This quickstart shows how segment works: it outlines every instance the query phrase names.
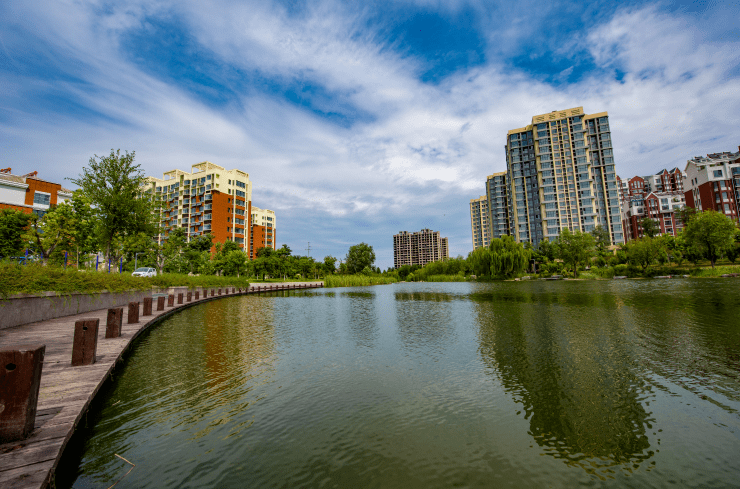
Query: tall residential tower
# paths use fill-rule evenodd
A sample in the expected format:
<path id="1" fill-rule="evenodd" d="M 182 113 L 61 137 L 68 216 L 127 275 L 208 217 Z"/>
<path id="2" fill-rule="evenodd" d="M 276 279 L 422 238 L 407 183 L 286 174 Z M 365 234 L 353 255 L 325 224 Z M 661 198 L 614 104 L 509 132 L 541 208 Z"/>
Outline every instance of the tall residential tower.
<path id="1" fill-rule="evenodd" d="M 584 114 L 582 106 L 534 116 L 530 125 L 508 131 L 506 147 L 509 207 L 510 211 L 509 222 L 511 232 L 518 242 L 530 242 L 535 246 L 545 238 L 551 241 L 558 237 L 562 229 L 588 232 L 601 225 L 610 232 L 612 245 L 624 242 L 621 220 L 620 205 L 608 117 L 608 113 Z"/>

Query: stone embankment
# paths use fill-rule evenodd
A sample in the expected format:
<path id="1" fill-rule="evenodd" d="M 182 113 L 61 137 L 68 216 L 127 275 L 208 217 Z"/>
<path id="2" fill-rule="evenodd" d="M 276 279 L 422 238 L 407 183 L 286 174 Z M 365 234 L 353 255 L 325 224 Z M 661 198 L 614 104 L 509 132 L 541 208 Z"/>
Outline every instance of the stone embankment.
<path id="1" fill-rule="evenodd" d="M 40 382 L 35 385 L 38 390 L 38 403 L 29 437 L 0 444 L 0 487 L 6 489 L 16 488 L 35 489 L 53 486 L 54 474 L 64 449 L 97 393 L 113 371 L 136 337 L 155 324 L 179 310 L 206 301 L 239 295 L 323 287 L 323 282 L 295 283 L 253 284 L 246 290 L 231 288 L 174 288 L 166 291 L 141 293 L 138 301 L 124 295 L 115 299 L 110 294 L 102 302 L 82 297 L 76 304 L 99 304 L 97 309 L 89 309 L 73 315 L 64 315 L 69 309 L 47 307 L 44 311 L 56 311 L 57 315 L 0 330 L 0 356 L 21 350 L 20 358 L 34 347 L 45 345 L 45 352 L 41 352 L 42 360 Z M 0 436 L 13 431 L 8 414 L 12 409 L 5 410 L 6 405 L 18 404 L 17 399 L 6 399 L 13 392 L 29 391 L 28 388 L 15 389 L 4 385 L 23 369 L 11 363 L 0 365 L 0 383 L 4 390 L 0 395 Z M 15 314 L 12 303 L 6 304 L 0 315 Z M 95 330 L 91 357 L 89 348 L 91 325 L 99 326 Z M 92 357 L 93 363 L 73 367 L 73 356 L 77 364 L 88 362 Z M 55 298 L 44 297 L 49 302 Z M 27 378 L 33 383 L 32 375 Z"/>

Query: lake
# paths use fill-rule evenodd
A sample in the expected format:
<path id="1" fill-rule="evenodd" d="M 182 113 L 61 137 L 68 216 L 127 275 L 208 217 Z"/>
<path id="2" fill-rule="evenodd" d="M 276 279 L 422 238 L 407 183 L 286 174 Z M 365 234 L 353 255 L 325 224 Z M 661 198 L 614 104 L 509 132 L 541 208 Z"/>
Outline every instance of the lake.
<path id="1" fill-rule="evenodd" d="M 408 283 L 370 287 L 318 289 L 226 298 L 191 307 L 162 322 L 142 338 L 97 403 L 58 474 L 58 487 L 105 488 L 122 478 L 116 488 L 366 487 L 371 488 L 490 487 L 664 487 L 668 485 L 737 488 L 740 474 L 740 281 L 731 279 L 651 280 L 465 283 Z M 136 465 L 132 468 L 115 453 Z"/>

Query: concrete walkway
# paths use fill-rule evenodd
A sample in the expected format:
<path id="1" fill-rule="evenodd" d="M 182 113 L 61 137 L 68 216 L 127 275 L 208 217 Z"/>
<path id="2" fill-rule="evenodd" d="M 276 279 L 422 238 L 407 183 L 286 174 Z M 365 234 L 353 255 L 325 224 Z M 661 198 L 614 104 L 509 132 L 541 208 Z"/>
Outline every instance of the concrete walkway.
<path id="1" fill-rule="evenodd" d="M 219 290 L 208 288 L 208 297 L 203 299 L 202 291 L 198 301 L 187 302 L 184 296 L 182 305 L 166 306 L 163 311 L 153 310 L 151 316 L 140 316 L 137 324 L 128 324 L 128 307 L 124 306 L 122 337 L 105 339 L 107 308 L 77 315 L 62 317 L 0 330 L 0 348 L 11 348 L 15 345 L 46 344 L 46 353 L 44 358 L 35 427 L 30 437 L 25 440 L 0 445 L 0 489 L 32 489 L 44 488 L 53 483 L 54 474 L 64 449 L 95 396 L 131 344 L 132 340 L 155 323 L 183 308 L 198 303 L 241 294 L 238 293 L 211 296 L 211 290 Z M 82 318 L 100 318 L 96 362 L 92 365 L 72 367 L 71 363 L 74 322 Z M 322 282 L 255 284 L 242 294 L 298 289 L 324 287 Z M 153 308 L 158 306 L 155 298 Z M 140 303 L 140 315 L 143 308 Z"/>

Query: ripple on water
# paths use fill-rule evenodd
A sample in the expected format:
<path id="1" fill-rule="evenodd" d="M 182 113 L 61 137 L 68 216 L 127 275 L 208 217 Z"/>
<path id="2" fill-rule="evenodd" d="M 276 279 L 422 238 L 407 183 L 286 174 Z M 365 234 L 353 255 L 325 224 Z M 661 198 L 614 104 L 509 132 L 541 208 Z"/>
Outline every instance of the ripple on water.
<path id="1" fill-rule="evenodd" d="M 662 487 L 669 484 L 729 486 L 740 477 L 733 455 L 740 452 L 739 299 L 730 281 L 675 281 L 662 281 L 399 284 L 393 286 L 312 291 L 226 299 L 195 306 L 165 321 L 138 344 L 85 435 L 84 450 L 74 487 L 98 487 L 113 484 L 128 468 L 111 454 L 120 454 L 138 465 L 117 487 L 570 487 L 576 484 L 589 486 Z"/>

